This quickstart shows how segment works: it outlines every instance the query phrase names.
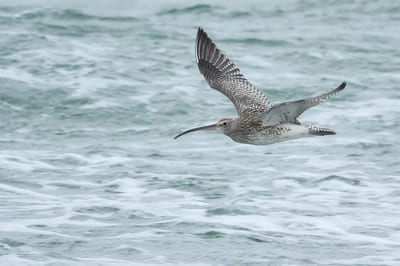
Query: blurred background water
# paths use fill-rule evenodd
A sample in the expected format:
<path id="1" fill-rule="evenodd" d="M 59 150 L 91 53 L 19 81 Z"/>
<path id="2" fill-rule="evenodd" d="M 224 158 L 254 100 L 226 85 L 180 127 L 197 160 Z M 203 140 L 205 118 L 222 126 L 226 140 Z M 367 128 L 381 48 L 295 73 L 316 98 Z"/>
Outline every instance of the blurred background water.
<path id="1" fill-rule="evenodd" d="M 400 6 L 397 1 L 194 1 L 19 1 L 0 3 L 0 265 L 400 265 L 400 209 L 399 156 Z M 301 121 L 334 129 L 339 135 L 301 139 L 265 146 L 252 146 L 235 143 L 224 135 L 213 132 L 200 132 L 174 140 L 173 136 L 185 129 L 214 122 L 222 118 L 237 116 L 233 105 L 221 94 L 209 88 L 195 65 L 194 42 L 198 26 L 203 27 L 217 44 L 239 67 L 246 77 L 275 103 L 318 95 L 334 88 L 346 79 L 348 86 L 341 94 L 302 115 Z"/>

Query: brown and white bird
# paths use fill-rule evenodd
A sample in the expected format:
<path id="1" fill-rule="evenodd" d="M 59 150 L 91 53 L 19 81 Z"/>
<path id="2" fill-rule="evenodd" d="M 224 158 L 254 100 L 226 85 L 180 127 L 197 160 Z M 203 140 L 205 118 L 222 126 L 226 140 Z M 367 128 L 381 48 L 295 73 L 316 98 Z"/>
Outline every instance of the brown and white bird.
<path id="1" fill-rule="evenodd" d="M 297 138 L 314 136 L 333 135 L 337 133 L 329 129 L 303 124 L 298 121 L 298 117 L 306 110 L 321 103 L 345 88 L 347 82 L 344 82 L 338 87 L 332 91 L 319 96 L 293 101 L 276 104 L 271 104 L 267 97 L 258 89 L 249 82 L 240 72 L 239 68 L 234 64 L 221 52 L 207 35 L 202 28 L 199 28 L 197 33 L 196 46 L 196 60 L 200 71 L 208 82 L 209 86 L 217 90 L 222 93 L 230 99 L 236 108 L 238 114 L 238 118 L 228 118 L 222 119 L 214 124 L 190 129 L 181 133 L 175 137 L 175 139 L 185 134 L 196 131 L 203 130 L 219 130 L 236 142 L 257 145 L 265 145 Z"/>

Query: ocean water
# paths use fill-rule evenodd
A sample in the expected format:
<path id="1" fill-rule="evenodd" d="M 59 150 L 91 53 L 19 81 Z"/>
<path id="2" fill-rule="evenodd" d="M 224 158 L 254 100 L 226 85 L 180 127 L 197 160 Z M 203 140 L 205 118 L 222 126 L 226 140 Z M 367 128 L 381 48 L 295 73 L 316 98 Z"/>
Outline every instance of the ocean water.
<path id="1" fill-rule="evenodd" d="M 0 265 L 400 265 L 400 171 L 399 162 L 400 140 L 400 34 L 400 4 L 396 1 L 207 1 L 119 1 L 0 1 Z M 238 65 L 244 75 L 274 103 L 315 96 L 333 89 L 344 80 L 349 84 L 344 91 L 302 115 L 300 121 L 334 129 L 337 136 L 306 138 L 264 146 L 240 145 L 218 132 L 198 132 L 173 140 L 175 135 L 188 128 L 213 123 L 222 118 L 236 116 L 236 110 L 226 97 L 209 87 L 197 69 L 194 54 L 194 42 L 198 26 L 203 27 L 220 49 Z"/>

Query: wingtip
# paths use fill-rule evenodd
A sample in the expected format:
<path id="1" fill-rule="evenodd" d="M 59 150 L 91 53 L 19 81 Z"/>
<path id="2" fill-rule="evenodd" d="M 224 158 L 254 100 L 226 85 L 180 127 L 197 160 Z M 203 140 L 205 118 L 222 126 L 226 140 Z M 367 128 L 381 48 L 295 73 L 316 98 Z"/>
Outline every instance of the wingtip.
<path id="1" fill-rule="evenodd" d="M 202 35 L 206 35 L 206 34 L 203 28 L 202 27 L 198 27 L 197 34 L 197 39 L 200 39 Z"/>
<path id="2" fill-rule="evenodd" d="M 195 49 L 195 56 L 197 64 L 199 61 L 199 57 L 198 53 L 200 38 L 201 40 L 203 33 L 204 35 L 204 31 L 202 27 L 198 27 L 196 40 Z"/>
<path id="3" fill-rule="evenodd" d="M 344 81 L 332 92 L 335 93 L 336 93 L 343 90 L 346 86 L 347 85 L 346 81 Z"/>

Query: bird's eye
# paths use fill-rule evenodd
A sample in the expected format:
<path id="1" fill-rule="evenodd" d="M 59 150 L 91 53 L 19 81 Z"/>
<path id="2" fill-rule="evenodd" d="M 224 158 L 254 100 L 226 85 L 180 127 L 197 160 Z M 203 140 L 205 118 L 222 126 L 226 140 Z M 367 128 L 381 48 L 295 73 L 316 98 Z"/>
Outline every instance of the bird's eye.
<path id="1" fill-rule="evenodd" d="M 227 126 L 227 122 L 223 122 L 222 124 L 224 127 Z"/>

